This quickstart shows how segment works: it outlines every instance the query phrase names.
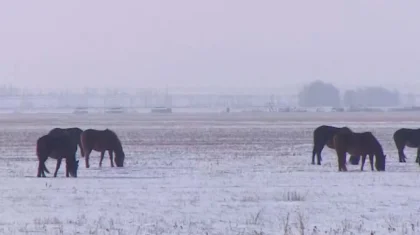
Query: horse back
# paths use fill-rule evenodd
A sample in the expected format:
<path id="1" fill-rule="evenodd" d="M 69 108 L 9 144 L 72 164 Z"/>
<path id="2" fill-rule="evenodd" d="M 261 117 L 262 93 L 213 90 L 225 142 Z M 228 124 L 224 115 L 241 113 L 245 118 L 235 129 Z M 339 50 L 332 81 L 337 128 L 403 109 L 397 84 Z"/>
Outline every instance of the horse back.
<path id="1" fill-rule="evenodd" d="M 326 145 L 330 148 L 334 149 L 334 144 L 333 137 L 339 132 L 351 132 L 351 130 L 347 127 L 337 127 L 325 125 L 321 125 L 314 130 L 313 136 L 313 140 L 315 145 Z"/>
<path id="2" fill-rule="evenodd" d="M 83 131 L 80 128 L 74 127 L 70 128 L 55 128 L 51 130 L 49 130 L 51 131 L 47 134 L 56 136 L 63 135 L 70 135 L 73 139 L 78 141 L 79 143 L 80 136 Z"/>
<path id="3" fill-rule="evenodd" d="M 401 146 L 401 147 L 406 145 L 410 147 L 419 147 L 420 145 L 420 129 L 401 128 L 396 131 L 393 136 L 394 142 L 395 142 L 397 146 Z"/>
<path id="4" fill-rule="evenodd" d="M 99 151 L 104 150 L 112 150 L 121 148 L 121 144 L 119 139 L 114 132 L 108 129 L 102 130 L 88 129 L 84 131 L 83 131 L 81 135 L 82 146 L 83 144 L 84 148 L 86 148 L 95 149 Z"/>
<path id="5" fill-rule="evenodd" d="M 338 132 L 334 137 L 334 143 L 335 147 L 338 151 L 349 152 L 355 155 L 366 154 L 370 154 L 376 152 L 381 147 L 378 141 L 372 132 L 363 132 L 359 133 L 355 132 Z"/>
<path id="6" fill-rule="evenodd" d="M 97 130 L 91 129 L 85 129 L 81 134 L 80 138 L 83 145 L 90 145 L 94 144 L 94 142 L 98 139 L 98 135 Z"/>
<path id="7" fill-rule="evenodd" d="M 44 156 L 55 155 L 59 155 L 64 157 L 66 156 L 75 155 L 77 150 L 77 143 L 68 136 L 66 135 L 56 135 L 58 136 L 48 134 L 41 137 L 37 140 L 37 154 L 39 158 L 41 154 L 42 155 Z"/>
<path id="8" fill-rule="evenodd" d="M 66 133 L 65 129 L 61 128 L 57 128 L 59 127 L 55 128 L 54 128 L 49 131 L 48 134 L 51 135 L 57 136 L 58 135 L 64 134 Z"/>

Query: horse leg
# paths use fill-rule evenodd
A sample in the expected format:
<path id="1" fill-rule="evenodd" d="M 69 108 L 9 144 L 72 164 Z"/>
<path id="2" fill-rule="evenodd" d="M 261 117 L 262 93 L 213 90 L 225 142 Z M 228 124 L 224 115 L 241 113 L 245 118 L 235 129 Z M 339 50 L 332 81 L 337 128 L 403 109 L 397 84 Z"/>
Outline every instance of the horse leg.
<path id="1" fill-rule="evenodd" d="M 402 150 L 398 152 L 399 156 L 399 162 L 404 163 L 402 162 L 406 162 L 406 157 L 404 153 L 404 149 L 400 149 Z"/>
<path id="2" fill-rule="evenodd" d="M 345 165 L 346 153 L 341 152 L 337 151 L 338 166 L 338 170 L 341 171 L 347 171 L 347 169 Z"/>
<path id="3" fill-rule="evenodd" d="M 66 168 L 65 166 L 66 170 L 66 177 L 69 177 L 69 170 L 68 169 L 69 165 L 68 167 L 67 156 L 66 159 Z"/>
<path id="4" fill-rule="evenodd" d="M 399 158 L 399 162 L 402 163 L 402 162 L 406 162 L 406 157 L 404 153 L 404 147 L 406 146 L 397 146 Z"/>
<path id="5" fill-rule="evenodd" d="M 92 151 L 92 149 L 91 149 L 86 152 L 85 153 L 85 164 L 86 168 L 89 168 L 90 167 L 89 162 L 89 157 Z"/>
<path id="6" fill-rule="evenodd" d="M 346 162 L 346 153 L 344 153 L 343 155 L 342 153 L 341 162 L 341 163 L 343 171 L 347 171 Z"/>
<path id="7" fill-rule="evenodd" d="M 321 165 L 322 158 L 321 153 L 321 151 L 317 153 L 317 165 Z"/>
<path id="8" fill-rule="evenodd" d="M 363 171 L 364 166 L 366 158 L 366 155 L 362 155 L 362 160 L 361 167 L 361 171 Z"/>
<path id="9" fill-rule="evenodd" d="M 102 162 L 104 157 L 105 151 L 101 151 L 100 162 L 99 163 L 99 167 L 102 167 Z"/>
<path id="10" fill-rule="evenodd" d="M 374 171 L 374 166 L 373 161 L 374 163 L 374 157 L 373 159 L 374 155 L 373 154 L 369 154 L 369 159 L 371 167 L 371 170 Z"/>
<path id="11" fill-rule="evenodd" d="M 340 173 L 341 169 L 341 156 L 340 155 L 342 154 L 337 153 L 338 166 L 338 170 Z"/>
<path id="12" fill-rule="evenodd" d="M 322 161 L 321 153 L 325 145 L 323 144 L 322 144 L 316 143 L 318 144 L 314 144 L 312 155 L 312 163 L 314 166 L 315 162 L 315 154 L 317 157 L 317 165 L 321 165 L 321 159 Z"/>
<path id="13" fill-rule="evenodd" d="M 110 159 L 111 167 L 114 167 L 113 158 L 113 151 L 109 150 L 108 151 Z"/>
<path id="14" fill-rule="evenodd" d="M 314 144 L 312 154 L 312 160 L 311 164 L 314 165 L 315 165 L 315 159 L 316 151 L 316 147 Z"/>
<path id="15" fill-rule="evenodd" d="M 57 158 L 56 171 L 55 169 L 54 177 L 57 177 L 57 174 L 59 167 L 60 169 L 62 158 Z"/>
<path id="16" fill-rule="evenodd" d="M 42 162 L 42 170 L 41 168 L 42 177 L 46 177 L 45 172 L 46 171 L 48 172 L 49 174 L 48 170 L 46 170 L 46 169 L 45 163 L 48 158 L 47 156 Z"/>
<path id="17" fill-rule="evenodd" d="M 70 176 L 69 172 L 69 168 L 68 159 L 70 158 L 66 157 L 66 177 L 69 177 Z"/>
<path id="18" fill-rule="evenodd" d="M 41 177 L 41 176 L 45 177 L 45 174 L 43 170 L 43 165 L 42 161 L 44 160 L 40 159 L 39 160 L 38 170 L 37 177 Z"/>

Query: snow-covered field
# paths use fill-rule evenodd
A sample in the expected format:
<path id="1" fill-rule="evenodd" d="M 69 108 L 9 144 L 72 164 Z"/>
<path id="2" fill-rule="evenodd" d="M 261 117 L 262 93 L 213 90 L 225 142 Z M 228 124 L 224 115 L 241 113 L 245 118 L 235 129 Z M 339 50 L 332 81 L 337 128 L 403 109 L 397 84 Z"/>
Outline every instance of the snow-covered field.
<path id="1" fill-rule="evenodd" d="M 406 164 L 398 163 L 396 150 L 392 141 L 392 133 L 399 127 L 420 127 L 420 114 L 352 113 L 249 114 L 174 114 L 165 115 L 140 114 L 136 115 L 72 115 L 62 114 L 0 115 L 0 159 L 0 187 L 1 193 L 0 234 L 224 234 L 390 234 L 420 234 L 420 167 L 414 163 L 416 149 L 406 149 L 408 160 Z M 63 163 L 57 178 L 36 178 L 37 162 L 35 154 L 35 140 L 54 127 L 68 127 L 77 126 L 81 128 L 114 129 L 121 139 L 126 153 L 125 167 L 121 169 L 111 168 L 106 154 L 102 169 L 98 167 L 99 153 L 94 152 L 91 157 L 91 169 L 85 169 L 84 159 L 80 157 L 79 178 L 65 178 Z M 359 166 L 348 166 L 350 172 L 338 172 L 335 153 L 329 149 L 323 149 L 323 166 L 310 165 L 313 129 L 321 124 L 346 125 L 357 131 L 373 131 L 382 144 L 387 155 L 387 172 L 371 172 L 368 166 L 362 173 Z M 55 160 L 49 159 L 47 165 L 50 171 L 55 170 Z"/>

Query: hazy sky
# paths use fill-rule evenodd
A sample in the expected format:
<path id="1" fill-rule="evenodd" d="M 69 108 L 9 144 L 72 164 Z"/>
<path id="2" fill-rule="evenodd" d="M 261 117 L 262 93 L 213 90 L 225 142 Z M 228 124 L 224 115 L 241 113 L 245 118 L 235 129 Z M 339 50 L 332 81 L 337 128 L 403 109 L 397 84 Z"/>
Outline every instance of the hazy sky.
<path id="1" fill-rule="evenodd" d="M 223 86 L 272 87 L 284 84 L 303 83 L 316 79 L 335 82 L 339 86 L 348 84 L 352 86 L 377 83 L 387 86 L 402 82 L 407 86 L 420 85 L 420 1 L 349 0 L 345 1 L 329 0 L 308 1 L 290 0 L 211 0 L 207 1 L 191 0 L 134 0 L 114 1 L 108 0 L 28 1 L 10 0 L 0 2 L 0 83 L 9 83 L 27 87 L 83 87 L 87 86 L 146 87 L 183 86 Z"/>

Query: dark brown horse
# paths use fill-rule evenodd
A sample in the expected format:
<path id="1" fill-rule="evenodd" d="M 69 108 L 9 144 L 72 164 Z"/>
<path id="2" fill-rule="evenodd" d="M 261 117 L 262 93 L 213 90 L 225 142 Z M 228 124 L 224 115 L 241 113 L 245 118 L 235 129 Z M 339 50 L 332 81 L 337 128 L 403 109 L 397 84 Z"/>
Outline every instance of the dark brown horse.
<path id="1" fill-rule="evenodd" d="M 321 159 L 322 161 L 321 153 L 325 145 L 331 149 L 334 149 L 333 138 L 333 137 L 336 133 L 340 131 L 345 132 L 352 132 L 350 128 L 346 127 L 337 127 L 325 125 L 321 125 L 314 130 L 313 135 L 313 143 L 312 160 L 312 164 L 315 164 L 315 154 L 317 157 L 317 164 L 321 166 Z M 360 156 L 351 156 L 350 159 L 350 163 L 353 165 L 358 165 L 360 160 Z"/>
<path id="2" fill-rule="evenodd" d="M 116 134 L 112 131 L 108 129 L 102 130 L 88 129 L 83 131 L 81 135 L 81 140 L 84 153 L 86 168 L 90 168 L 89 162 L 89 158 L 90 154 L 93 150 L 97 151 L 101 153 L 101 159 L 100 157 L 99 167 L 101 167 L 105 152 L 108 151 L 110 159 L 111 167 L 114 167 L 113 156 L 113 151 L 115 154 L 115 165 L 118 167 L 123 167 L 124 160 L 125 154 L 122 147 L 121 142 Z"/>
<path id="3" fill-rule="evenodd" d="M 406 157 L 404 153 L 404 149 L 406 146 L 412 148 L 417 148 L 417 153 L 416 162 L 420 164 L 419 160 L 420 158 L 420 129 L 419 129 L 400 128 L 402 129 L 399 129 L 393 134 L 393 138 L 398 151 L 399 158 L 399 162 L 406 162 Z"/>
<path id="4" fill-rule="evenodd" d="M 45 172 L 50 173 L 46 167 L 45 162 L 49 157 L 57 160 L 56 171 L 55 169 L 54 177 L 56 177 L 61 164 L 62 158 L 66 158 L 66 177 L 69 177 L 69 173 L 73 177 L 77 177 L 78 163 L 78 159 L 76 162 L 77 143 L 70 136 L 66 134 L 56 135 L 48 135 L 48 134 L 39 138 L 37 141 L 36 151 L 39 163 L 37 177 L 45 177 Z"/>
<path id="5" fill-rule="evenodd" d="M 82 129 L 75 127 L 71 127 L 73 128 L 55 128 L 49 131 L 51 132 L 47 133 L 50 135 L 61 135 L 64 133 L 65 133 L 69 134 L 72 139 L 77 143 L 80 150 L 81 157 L 82 156 L 84 156 L 83 149 L 81 143 L 81 134 L 83 131 Z"/>
<path id="6" fill-rule="evenodd" d="M 335 148 L 337 154 L 339 171 L 347 171 L 346 164 L 346 153 L 348 153 L 357 156 L 362 156 L 361 172 L 365 164 L 366 156 L 369 155 L 371 170 L 374 171 L 373 164 L 373 156 L 375 156 L 375 166 L 378 171 L 385 171 L 385 163 L 386 155 L 384 155 L 383 149 L 381 145 L 374 135 L 370 132 L 363 132 L 359 133 L 351 132 L 339 132 L 334 135 L 333 139 Z"/>

